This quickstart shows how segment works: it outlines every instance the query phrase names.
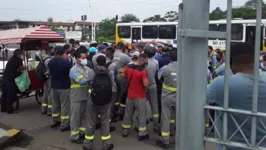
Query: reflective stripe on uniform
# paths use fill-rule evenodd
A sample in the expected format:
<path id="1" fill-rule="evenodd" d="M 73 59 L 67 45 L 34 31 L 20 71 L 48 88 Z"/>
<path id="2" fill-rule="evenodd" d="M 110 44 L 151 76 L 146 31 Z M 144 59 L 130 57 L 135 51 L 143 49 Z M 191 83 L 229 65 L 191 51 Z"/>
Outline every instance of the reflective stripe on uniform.
<path id="1" fill-rule="evenodd" d="M 61 114 L 57 113 L 56 114 L 52 114 L 52 117 L 57 117 Z"/>
<path id="2" fill-rule="evenodd" d="M 211 66 L 215 69 L 218 67 L 216 66 Z"/>
<path id="3" fill-rule="evenodd" d="M 164 84 L 163 85 L 163 89 L 165 89 L 169 91 L 176 92 L 177 90 L 177 88 L 168 86 Z"/>
<path id="4" fill-rule="evenodd" d="M 116 101 L 115 106 L 117 106 L 121 103 L 117 102 Z"/>
<path id="5" fill-rule="evenodd" d="M 212 83 L 212 80 L 209 80 L 209 84 Z"/>
<path id="6" fill-rule="evenodd" d="M 101 139 L 105 141 L 111 139 L 111 135 L 110 134 L 107 136 L 101 136 Z"/>
<path id="7" fill-rule="evenodd" d="M 127 129 L 131 128 L 131 125 L 128 125 L 122 124 L 122 128 Z"/>
<path id="8" fill-rule="evenodd" d="M 42 107 L 47 107 L 48 104 L 42 103 Z"/>
<path id="9" fill-rule="evenodd" d="M 206 125 L 205 123 L 205 127 L 208 128 L 209 126 L 208 122 Z"/>
<path id="10" fill-rule="evenodd" d="M 74 88 L 80 88 L 88 86 L 86 85 L 75 84 L 71 84 L 71 88 L 73 89 Z"/>
<path id="11" fill-rule="evenodd" d="M 94 138 L 94 136 L 89 136 L 85 135 L 85 139 L 88 140 L 93 140 Z"/>
<path id="12" fill-rule="evenodd" d="M 101 116 L 102 115 L 98 114 L 98 118 L 101 118 Z"/>
<path id="13" fill-rule="evenodd" d="M 79 131 L 73 131 L 72 130 L 71 135 L 75 135 L 79 134 Z"/>
<path id="14" fill-rule="evenodd" d="M 170 132 L 161 132 L 161 135 L 164 136 L 170 136 Z"/>
<path id="15" fill-rule="evenodd" d="M 48 108 L 52 108 L 52 105 L 48 105 Z"/>
<path id="16" fill-rule="evenodd" d="M 124 68 L 120 68 L 118 72 L 121 73 L 123 73 L 125 69 Z"/>
<path id="17" fill-rule="evenodd" d="M 92 93 L 92 90 L 90 89 L 88 89 L 88 93 Z"/>
<path id="18" fill-rule="evenodd" d="M 86 128 L 82 127 L 80 127 L 79 130 L 85 132 L 86 130 Z"/>
<path id="19" fill-rule="evenodd" d="M 170 123 L 175 123 L 175 120 L 170 120 Z"/>
<path id="20" fill-rule="evenodd" d="M 120 107 L 126 107 L 126 105 L 124 104 L 120 104 Z"/>
<path id="21" fill-rule="evenodd" d="M 83 75 L 79 75 L 75 80 L 75 82 L 78 82 L 83 78 L 85 77 Z"/>
<path id="22" fill-rule="evenodd" d="M 146 131 L 146 127 L 139 127 L 139 131 Z"/>
<path id="23" fill-rule="evenodd" d="M 159 114 L 153 114 L 154 119 L 155 118 L 158 118 L 159 116 Z"/>
<path id="24" fill-rule="evenodd" d="M 61 120 L 68 120 L 69 118 L 69 116 L 61 116 Z"/>

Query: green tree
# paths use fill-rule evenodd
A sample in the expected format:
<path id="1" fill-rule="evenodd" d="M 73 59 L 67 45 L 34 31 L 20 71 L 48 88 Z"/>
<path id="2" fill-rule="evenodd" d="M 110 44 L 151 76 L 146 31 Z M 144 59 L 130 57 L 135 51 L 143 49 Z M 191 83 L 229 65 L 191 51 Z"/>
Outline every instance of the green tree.
<path id="1" fill-rule="evenodd" d="M 126 14 L 121 17 L 121 21 L 119 22 L 123 23 L 136 22 L 140 22 L 139 18 L 138 18 L 133 14 Z"/>
<path id="2" fill-rule="evenodd" d="M 98 38 L 102 39 L 104 38 L 108 40 L 114 41 L 115 39 L 115 32 L 116 24 L 117 22 L 115 18 L 107 18 L 103 20 L 102 19 L 101 25 L 100 23 L 98 34 L 96 35 L 100 36 Z"/>
<path id="3" fill-rule="evenodd" d="M 164 15 L 164 19 L 165 19 L 169 22 L 178 21 L 178 12 L 174 11 L 170 11 L 168 12 Z"/>
<path id="4" fill-rule="evenodd" d="M 226 18 L 225 17 L 225 12 L 220 9 L 220 7 L 217 7 L 217 8 L 213 10 L 210 14 L 209 19 L 212 20 L 218 20 Z"/>
<path id="5" fill-rule="evenodd" d="M 160 15 L 156 15 L 152 17 L 150 17 L 148 18 L 143 20 L 143 22 L 149 22 L 147 21 L 156 22 L 166 22 L 167 21 L 164 17 L 163 19 Z"/>

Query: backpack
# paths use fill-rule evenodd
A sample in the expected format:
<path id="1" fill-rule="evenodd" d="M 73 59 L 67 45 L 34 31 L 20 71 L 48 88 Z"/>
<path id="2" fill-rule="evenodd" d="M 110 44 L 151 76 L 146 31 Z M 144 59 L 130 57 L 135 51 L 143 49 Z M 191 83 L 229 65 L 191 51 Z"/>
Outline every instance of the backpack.
<path id="1" fill-rule="evenodd" d="M 105 66 L 108 70 L 109 66 L 114 62 L 110 61 L 105 65 Z"/>
<path id="2" fill-rule="evenodd" d="M 39 64 L 37 66 L 35 72 L 36 70 L 37 79 L 41 81 L 45 81 L 49 78 L 46 71 L 45 61 L 50 58 L 52 57 L 47 57 L 44 59 L 39 61 Z"/>
<path id="3" fill-rule="evenodd" d="M 92 82 L 91 87 L 91 98 L 94 105 L 105 105 L 109 104 L 112 100 L 112 83 L 111 79 L 109 75 L 109 70 L 107 69 L 104 70 L 100 70 L 96 68 L 92 70 L 95 72 L 95 76 Z"/>

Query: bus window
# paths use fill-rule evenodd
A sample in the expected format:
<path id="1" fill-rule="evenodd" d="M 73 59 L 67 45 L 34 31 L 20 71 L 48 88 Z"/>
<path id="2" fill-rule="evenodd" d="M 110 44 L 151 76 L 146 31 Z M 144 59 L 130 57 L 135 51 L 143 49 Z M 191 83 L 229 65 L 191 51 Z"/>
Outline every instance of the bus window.
<path id="1" fill-rule="evenodd" d="M 160 25 L 159 28 L 159 39 L 175 39 L 176 37 L 176 26 L 174 25 Z"/>
<path id="2" fill-rule="evenodd" d="M 243 40 L 243 25 L 241 24 L 232 24 L 231 33 L 231 40 L 235 40 L 239 41 Z M 226 32 L 226 24 L 220 24 L 218 27 L 218 31 L 225 32 Z"/>
<path id="3" fill-rule="evenodd" d="M 120 38 L 130 38 L 131 36 L 131 27 L 129 26 L 119 26 L 118 29 L 118 34 Z"/>
<path id="4" fill-rule="evenodd" d="M 154 25 L 150 26 L 143 26 L 142 29 L 142 35 L 143 39 L 157 39 L 158 37 L 158 26 Z"/>
<path id="5" fill-rule="evenodd" d="M 209 24 L 209 31 L 218 31 L 218 26 L 215 24 Z M 215 40 L 217 38 L 209 38 L 209 40 Z"/>

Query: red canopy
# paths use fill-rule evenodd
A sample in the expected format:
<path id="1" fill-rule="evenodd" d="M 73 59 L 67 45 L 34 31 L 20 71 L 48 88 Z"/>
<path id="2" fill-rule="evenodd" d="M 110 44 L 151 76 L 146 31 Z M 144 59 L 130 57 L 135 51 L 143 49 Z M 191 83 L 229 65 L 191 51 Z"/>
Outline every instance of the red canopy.
<path id="1" fill-rule="evenodd" d="M 18 44 L 28 40 L 38 40 L 55 41 L 59 41 L 63 40 L 63 36 L 62 38 L 57 32 L 53 31 L 46 26 L 42 26 L 38 27 L 22 29 L 16 29 L 6 30 L 0 31 L 0 44 Z"/>

